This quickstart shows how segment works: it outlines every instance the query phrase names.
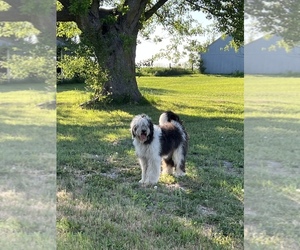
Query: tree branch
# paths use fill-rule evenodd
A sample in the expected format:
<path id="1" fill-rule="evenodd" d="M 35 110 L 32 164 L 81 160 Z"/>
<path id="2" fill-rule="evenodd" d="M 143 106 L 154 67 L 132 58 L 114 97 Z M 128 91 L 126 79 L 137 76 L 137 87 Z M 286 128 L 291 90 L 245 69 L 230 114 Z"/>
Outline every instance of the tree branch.
<path id="1" fill-rule="evenodd" d="M 186 2 L 188 2 L 194 9 L 200 11 L 198 10 L 202 10 L 206 11 L 211 14 L 216 16 L 220 16 L 217 12 L 210 8 L 208 8 L 203 5 L 199 5 L 190 0 L 186 0 Z"/>
<path id="2" fill-rule="evenodd" d="M 94 16 L 98 18 L 99 20 L 99 0 L 92 0 L 92 3 L 90 9 Z"/>
<path id="3" fill-rule="evenodd" d="M 98 19 L 107 17 L 107 16 L 115 13 L 116 9 L 116 8 L 107 9 L 105 8 L 100 8 L 99 0 L 93 0 L 90 9 L 91 14 Z M 70 1 L 68 0 L 60 0 L 60 1 L 64 7 L 63 8 L 62 10 L 57 12 L 57 21 L 63 21 L 61 22 L 68 21 L 75 21 L 76 23 L 76 16 L 71 14 L 69 11 Z"/>
<path id="4" fill-rule="evenodd" d="M 158 9 L 162 7 L 168 0 L 161 0 L 159 1 L 150 9 L 146 12 L 145 13 L 145 19 L 147 20 L 152 17 L 154 13 L 156 13 Z"/>
<path id="5" fill-rule="evenodd" d="M 70 6 L 70 0 L 59 0 L 59 1 L 67 10 Z"/>
<path id="6" fill-rule="evenodd" d="M 135 29 L 139 27 L 139 24 L 142 13 L 143 14 L 147 4 L 148 0 L 138 0 L 140 1 L 132 0 L 125 0 L 122 6 L 122 10 L 125 10 L 122 12 L 121 10 L 120 20 L 123 19 L 120 22 L 127 26 L 127 27 L 131 29 Z"/>
<path id="7" fill-rule="evenodd" d="M 57 21 L 63 21 L 61 22 L 67 21 L 65 22 L 70 21 L 75 21 L 76 19 L 77 18 L 73 15 L 71 15 L 69 11 L 64 8 L 60 11 L 58 11 L 56 17 Z"/>

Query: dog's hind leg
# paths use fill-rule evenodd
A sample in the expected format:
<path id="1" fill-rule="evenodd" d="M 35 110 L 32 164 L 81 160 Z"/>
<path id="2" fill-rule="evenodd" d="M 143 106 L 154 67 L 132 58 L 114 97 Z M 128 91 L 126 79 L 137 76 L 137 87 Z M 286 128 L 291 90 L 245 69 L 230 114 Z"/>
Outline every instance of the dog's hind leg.
<path id="1" fill-rule="evenodd" d="M 174 174 L 176 177 L 183 176 L 186 174 L 185 171 L 185 155 L 183 155 L 183 151 L 181 147 L 180 147 L 174 151 L 173 158 L 175 169 Z"/>
<path id="2" fill-rule="evenodd" d="M 185 171 L 185 161 L 183 160 L 180 164 L 176 164 L 175 169 L 175 170 L 174 174 L 176 177 L 183 176 L 186 174 Z"/>
<path id="3" fill-rule="evenodd" d="M 169 174 L 169 175 L 173 174 L 174 162 L 172 159 L 166 158 L 167 159 L 163 159 L 162 162 L 162 173 L 165 174 Z"/>

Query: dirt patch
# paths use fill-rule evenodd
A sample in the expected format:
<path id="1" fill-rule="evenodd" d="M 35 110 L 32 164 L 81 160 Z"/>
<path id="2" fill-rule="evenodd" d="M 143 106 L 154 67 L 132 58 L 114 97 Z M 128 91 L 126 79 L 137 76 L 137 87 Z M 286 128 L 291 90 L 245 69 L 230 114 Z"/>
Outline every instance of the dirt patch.
<path id="1" fill-rule="evenodd" d="M 115 172 L 111 172 L 107 173 L 100 173 L 100 175 L 111 179 L 115 179 L 119 177 L 119 174 Z"/>
<path id="2" fill-rule="evenodd" d="M 201 214 L 205 216 L 214 215 L 218 214 L 211 208 L 210 208 L 200 205 L 197 206 L 197 211 Z"/>

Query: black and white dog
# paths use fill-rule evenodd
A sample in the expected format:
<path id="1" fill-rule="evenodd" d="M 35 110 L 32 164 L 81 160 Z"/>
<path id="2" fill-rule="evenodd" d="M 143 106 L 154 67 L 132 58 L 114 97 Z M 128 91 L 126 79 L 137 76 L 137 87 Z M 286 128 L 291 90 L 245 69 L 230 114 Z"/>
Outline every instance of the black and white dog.
<path id="1" fill-rule="evenodd" d="M 162 163 L 164 173 L 172 174 L 174 169 L 174 176 L 181 176 L 185 175 L 185 166 L 188 144 L 188 136 L 178 115 L 177 115 L 171 111 L 166 112 L 162 113 L 159 119 L 159 125 L 154 125 L 151 120 L 147 115 L 143 114 L 135 116 L 132 121 L 130 127 L 136 154 L 139 159 L 142 171 L 142 178 L 139 183 L 150 184 L 154 184 L 158 182 L 161 170 L 161 165 Z"/>

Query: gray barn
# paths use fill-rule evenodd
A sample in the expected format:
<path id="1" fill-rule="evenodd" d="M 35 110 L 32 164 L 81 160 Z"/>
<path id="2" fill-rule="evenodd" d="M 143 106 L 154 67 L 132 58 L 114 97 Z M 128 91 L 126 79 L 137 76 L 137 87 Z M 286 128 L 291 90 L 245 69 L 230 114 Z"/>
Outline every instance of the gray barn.
<path id="1" fill-rule="evenodd" d="M 203 61 L 203 65 L 205 68 L 205 73 L 212 74 L 230 74 L 238 72 L 244 72 L 244 48 L 242 47 L 237 51 L 230 47 L 226 48 L 229 44 L 232 39 L 231 35 L 224 38 L 221 37 L 208 46 L 207 52 L 199 54 Z"/>
<path id="2" fill-rule="evenodd" d="M 273 36 L 268 39 L 263 37 L 245 45 L 245 73 L 250 74 L 271 74 L 294 73 L 300 73 L 300 47 L 295 47 L 288 51 L 284 48 L 280 47 L 278 43 L 283 39 L 277 36 Z"/>

